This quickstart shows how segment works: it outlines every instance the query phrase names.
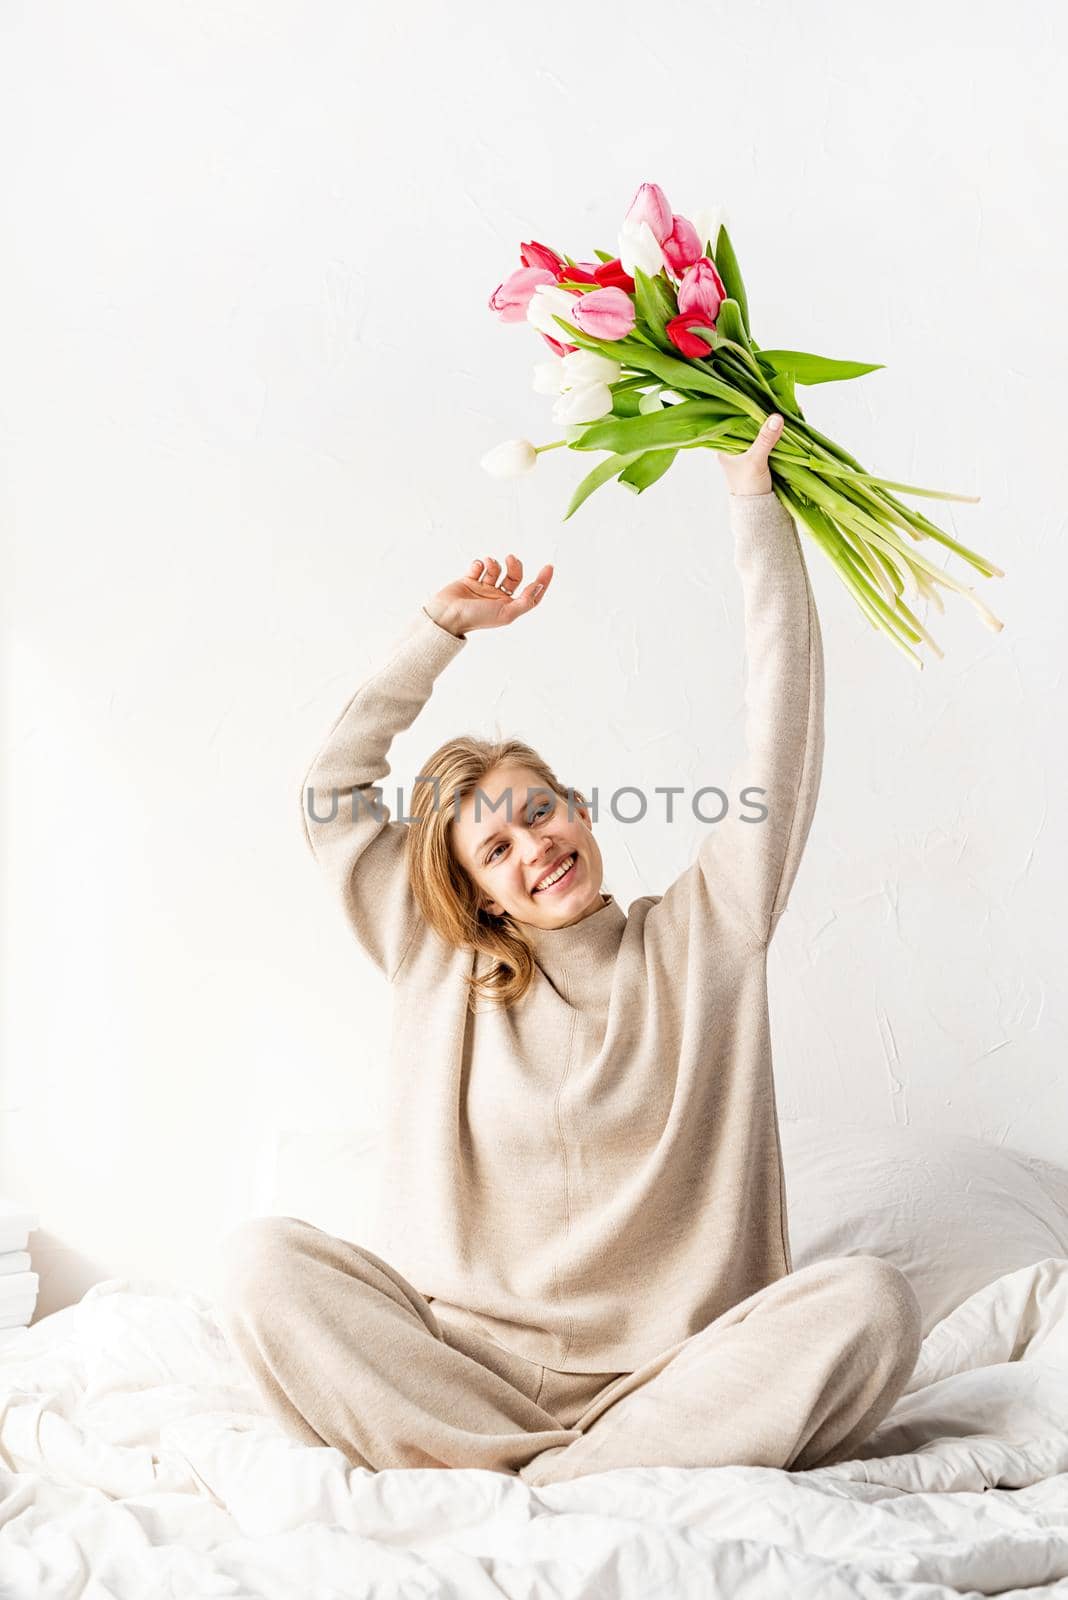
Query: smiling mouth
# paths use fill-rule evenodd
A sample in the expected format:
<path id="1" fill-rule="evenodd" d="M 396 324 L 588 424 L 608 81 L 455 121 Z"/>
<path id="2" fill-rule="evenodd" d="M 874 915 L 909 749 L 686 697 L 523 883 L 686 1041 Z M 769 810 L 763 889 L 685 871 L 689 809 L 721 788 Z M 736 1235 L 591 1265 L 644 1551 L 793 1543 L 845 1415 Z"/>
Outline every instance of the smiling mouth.
<path id="1" fill-rule="evenodd" d="M 532 894 L 552 892 L 567 884 L 574 871 L 577 860 L 577 852 L 571 854 L 569 866 L 565 872 L 551 884 L 544 888 L 536 888 L 532 890 Z"/>

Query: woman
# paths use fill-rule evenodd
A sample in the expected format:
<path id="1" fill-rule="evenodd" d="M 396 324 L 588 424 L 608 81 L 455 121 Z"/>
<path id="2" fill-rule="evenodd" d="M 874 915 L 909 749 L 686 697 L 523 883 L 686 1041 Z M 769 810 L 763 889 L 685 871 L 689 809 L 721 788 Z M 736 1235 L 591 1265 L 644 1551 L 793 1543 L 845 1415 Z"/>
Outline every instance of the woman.
<path id="1" fill-rule="evenodd" d="M 272 1412 L 297 1439 L 336 1447 L 360 1467 L 487 1467 L 542 1485 L 620 1466 L 747 1464 L 802 1469 L 851 1457 L 905 1388 L 920 1347 L 920 1307 L 900 1270 L 869 1255 L 792 1268 L 772 1070 L 766 982 L 766 952 L 793 885 L 818 795 L 823 747 L 823 660 L 819 627 L 795 524 L 773 493 L 768 461 L 780 420 L 771 418 L 744 455 L 724 457 L 737 567 L 743 581 L 748 664 L 744 760 L 722 800 L 699 802 L 709 824 L 692 865 L 660 896 L 641 897 L 625 912 L 606 891 L 590 810 L 526 744 L 458 738 L 439 748 L 413 786 L 410 822 L 393 821 L 379 801 L 392 737 L 412 724 L 438 677 L 477 629 L 510 625 L 543 603 L 553 568 L 522 589 L 520 562 L 478 561 L 425 604 L 384 666 L 350 700 L 308 773 L 301 804 L 308 840 L 362 947 L 395 988 L 394 1023 L 379 1254 L 292 1218 L 253 1217 L 229 1236 L 226 1326 Z"/>

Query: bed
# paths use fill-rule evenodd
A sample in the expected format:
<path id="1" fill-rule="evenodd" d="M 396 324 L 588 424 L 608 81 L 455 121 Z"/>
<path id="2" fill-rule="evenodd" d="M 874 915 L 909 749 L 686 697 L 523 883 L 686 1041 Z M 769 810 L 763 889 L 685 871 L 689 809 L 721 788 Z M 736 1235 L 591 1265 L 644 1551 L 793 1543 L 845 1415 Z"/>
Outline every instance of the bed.
<path id="1" fill-rule="evenodd" d="M 330 1600 L 359 1596 L 540 1597 L 733 1597 L 905 1597 L 1068 1594 L 1068 1170 L 971 1140 L 802 1120 L 782 1124 L 794 1265 L 832 1254 L 873 1253 L 895 1260 L 910 1276 L 924 1312 L 925 1337 L 917 1367 L 904 1394 L 855 1460 L 803 1473 L 744 1467 L 705 1469 L 630 1468 L 540 1489 L 484 1471 L 365 1472 L 334 1450 L 297 1444 L 267 1415 L 217 1322 L 212 1298 L 174 1283 L 110 1278 L 0 1347 L 0 1597 L 4 1600 L 138 1600 L 211 1596 Z M 335 1142 L 331 1147 L 340 1184 L 347 1169 Z"/>

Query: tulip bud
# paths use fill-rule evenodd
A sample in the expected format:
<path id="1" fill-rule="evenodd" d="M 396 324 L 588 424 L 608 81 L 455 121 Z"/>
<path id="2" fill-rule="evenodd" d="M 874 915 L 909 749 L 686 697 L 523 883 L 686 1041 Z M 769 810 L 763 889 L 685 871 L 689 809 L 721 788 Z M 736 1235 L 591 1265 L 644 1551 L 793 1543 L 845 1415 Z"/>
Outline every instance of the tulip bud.
<path id="1" fill-rule="evenodd" d="M 539 268 L 549 271 L 555 279 L 558 270 L 567 265 L 559 253 L 535 241 L 521 243 L 520 252 L 523 265 L 528 268 Z"/>
<path id="2" fill-rule="evenodd" d="M 662 188 L 655 184 L 642 183 L 637 191 L 628 208 L 624 221 L 625 226 L 637 226 L 640 222 L 648 225 L 657 241 L 662 242 L 672 230 L 672 209 Z"/>
<path id="3" fill-rule="evenodd" d="M 619 380 L 623 369 L 620 363 L 593 351 L 579 349 L 567 355 L 561 362 L 562 380 L 560 387 L 579 387 L 586 384 L 599 383 L 612 384 Z"/>
<path id="4" fill-rule="evenodd" d="M 537 462 L 537 453 L 532 443 L 525 439 L 512 439 L 499 444 L 481 458 L 481 466 L 491 476 L 497 478 L 512 478 L 523 474 L 533 469 Z"/>
<path id="5" fill-rule="evenodd" d="M 539 284 L 546 285 L 553 283 L 552 275 L 544 268 L 523 268 L 516 270 L 495 289 L 488 302 L 490 309 L 496 312 L 502 322 L 517 322 L 525 319 L 531 295 Z"/>
<path id="6" fill-rule="evenodd" d="M 651 277 L 664 269 L 665 261 L 660 245 L 647 222 L 642 222 L 636 226 L 625 222 L 619 230 L 618 241 L 618 254 L 623 271 L 632 277 L 636 266 Z"/>
<path id="7" fill-rule="evenodd" d="M 726 297 L 726 289 L 713 262 L 706 257 L 702 257 L 684 273 L 677 291 L 677 301 L 680 314 L 696 313 L 702 322 L 714 325 L 721 303 Z"/>
<path id="8" fill-rule="evenodd" d="M 553 319 L 556 315 L 573 325 L 573 310 L 577 295 L 552 285 L 541 284 L 535 288 L 526 310 L 527 320 L 539 331 L 555 338 L 559 337 L 561 330 Z"/>
<path id="9" fill-rule="evenodd" d="M 555 422 L 563 424 L 575 424 L 593 422 L 612 411 L 613 399 L 610 389 L 603 383 L 593 383 L 568 390 L 562 395 L 553 408 L 552 417 Z"/>
<path id="10" fill-rule="evenodd" d="M 618 257 L 603 263 L 596 268 L 595 275 L 598 283 L 603 287 L 613 286 L 622 288 L 632 295 L 636 289 L 634 279 L 625 272 Z"/>
<path id="11" fill-rule="evenodd" d="M 729 227 L 729 218 L 723 206 L 715 205 L 694 212 L 692 220 L 700 242 L 702 253 L 706 245 L 710 242 L 713 256 L 715 256 L 719 231 L 721 226 Z"/>
<path id="12" fill-rule="evenodd" d="M 573 319 L 578 328 L 597 339 L 611 341 L 625 338 L 633 331 L 636 320 L 635 305 L 625 291 L 614 286 L 595 290 L 583 296 L 574 308 Z"/>
<path id="13" fill-rule="evenodd" d="M 703 254 L 704 245 L 691 221 L 680 215 L 674 215 L 672 232 L 661 242 L 662 252 L 673 275 L 678 279 Z"/>
<path id="14" fill-rule="evenodd" d="M 690 325 L 701 325 L 704 320 L 699 313 L 684 313 L 669 320 L 665 325 L 665 335 L 686 357 L 701 359 L 707 358 L 712 347 L 695 332 L 690 331 Z"/>

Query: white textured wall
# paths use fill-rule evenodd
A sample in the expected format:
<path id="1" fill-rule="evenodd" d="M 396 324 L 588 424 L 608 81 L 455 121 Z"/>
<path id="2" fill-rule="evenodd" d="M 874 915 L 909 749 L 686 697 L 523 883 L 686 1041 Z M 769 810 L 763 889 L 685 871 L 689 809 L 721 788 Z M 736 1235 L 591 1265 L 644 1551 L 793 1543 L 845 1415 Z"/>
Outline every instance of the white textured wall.
<path id="1" fill-rule="evenodd" d="M 1063 89 L 1068 21 L 1052 4 L 951 3 L 866 10 L 842 3 L 530 8 L 271 3 L 40 3 L 4 9 L 3 99 L 13 203 L 0 260 L 7 505 L 15 510 L 4 663 L 4 1079 L 0 1187 L 40 1209 L 41 1311 L 127 1268 L 203 1282 L 219 1231 L 270 1200 L 275 1132 L 356 1127 L 373 1118 L 389 997 L 324 894 L 299 831 L 299 779 L 337 713 L 421 600 L 483 553 L 557 563 L 549 603 L 513 631 L 475 635 L 393 757 L 398 783 L 449 733 L 499 726 L 532 739 L 577 787 L 722 782 L 739 736 L 744 644 L 721 474 L 712 457 L 690 453 L 640 501 L 613 486 L 560 522 L 583 462 L 561 450 L 517 485 L 489 481 L 477 461 L 500 438 L 558 436 L 528 374 L 545 349 L 529 330 L 498 325 L 485 300 L 532 236 L 579 255 L 614 246 L 617 224 L 639 181 L 659 181 L 678 210 L 727 205 L 760 342 L 887 364 L 863 381 L 804 392 L 807 415 L 886 476 L 983 496 L 979 506 L 922 506 L 1009 574 L 980 588 L 1008 627 L 995 638 L 962 600 L 931 623 L 947 654 L 919 674 L 869 628 L 817 550 L 805 543 L 823 622 L 829 683 L 824 791 L 795 892 L 771 953 L 780 1109 L 960 1131 L 1067 1163 L 1064 970 L 1064 512 Z M 662 889 L 692 858 L 699 828 L 605 822 L 600 827 L 610 886 L 621 902 Z"/>

